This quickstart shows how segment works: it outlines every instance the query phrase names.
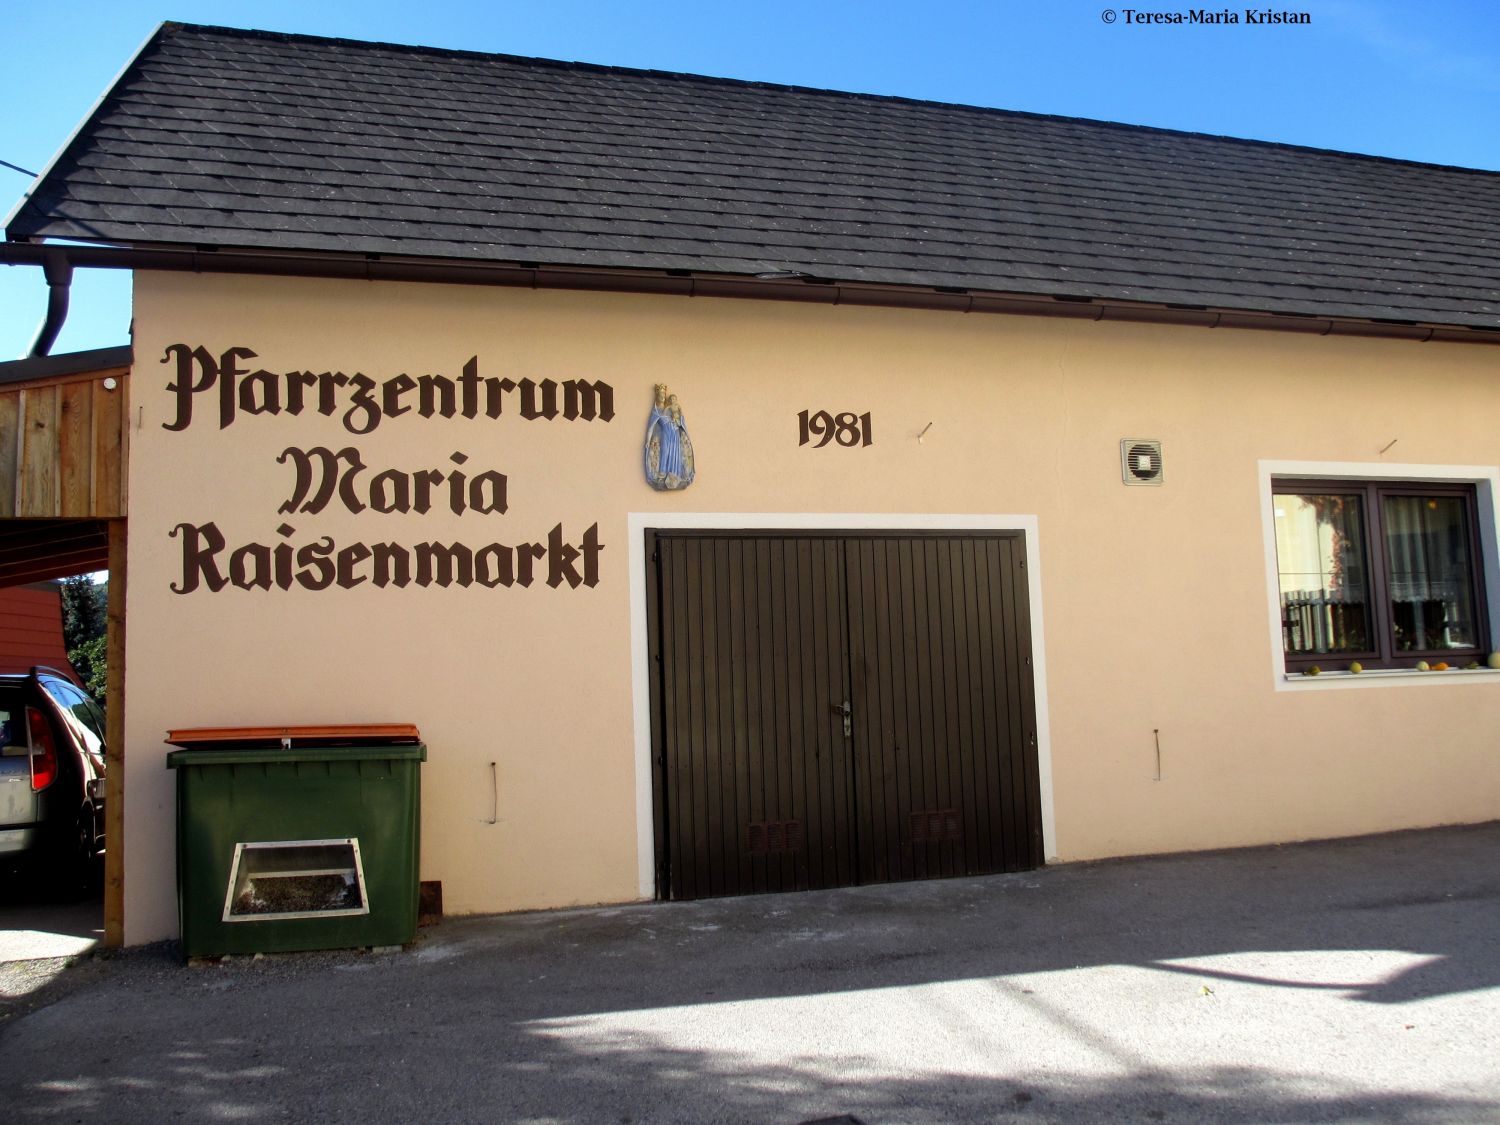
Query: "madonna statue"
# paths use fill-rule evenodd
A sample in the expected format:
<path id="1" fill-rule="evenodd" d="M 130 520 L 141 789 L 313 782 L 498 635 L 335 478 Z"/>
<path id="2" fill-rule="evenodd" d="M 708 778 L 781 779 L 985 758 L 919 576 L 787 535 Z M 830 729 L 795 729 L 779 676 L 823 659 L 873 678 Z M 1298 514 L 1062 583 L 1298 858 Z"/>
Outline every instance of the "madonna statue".
<path id="1" fill-rule="evenodd" d="M 660 491 L 680 490 L 692 483 L 695 475 L 694 452 L 677 395 L 668 393 L 666 384 L 656 384 L 655 398 L 648 422 L 645 446 L 645 473 L 648 484 Z"/>

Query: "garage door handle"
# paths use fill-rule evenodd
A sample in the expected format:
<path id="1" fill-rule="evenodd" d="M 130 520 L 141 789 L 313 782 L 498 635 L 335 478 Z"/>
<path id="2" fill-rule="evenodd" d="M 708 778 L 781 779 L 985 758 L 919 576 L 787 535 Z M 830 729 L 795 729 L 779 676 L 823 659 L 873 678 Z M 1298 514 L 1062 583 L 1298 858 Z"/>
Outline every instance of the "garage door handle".
<path id="1" fill-rule="evenodd" d="M 830 710 L 842 716 L 843 720 L 843 734 L 847 738 L 852 736 L 852 709 L 849 701 L 845 700 L 840 703 L 830 704 Z"/>

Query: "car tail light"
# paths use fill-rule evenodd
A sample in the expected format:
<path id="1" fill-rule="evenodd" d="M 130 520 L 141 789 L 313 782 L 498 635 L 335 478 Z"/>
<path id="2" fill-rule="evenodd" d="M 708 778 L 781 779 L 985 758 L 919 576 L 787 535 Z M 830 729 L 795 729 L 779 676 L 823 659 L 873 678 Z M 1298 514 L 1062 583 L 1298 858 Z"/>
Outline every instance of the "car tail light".
<path id="1" fill-rule="evenodd" d="M 32 744 L 31 767 L 31 786 L 34 791 L 45 789 L 56 779 L 58 771 L 58 755 L 51 729 L 42 711 L 35 707 L 27 707 L 27 715 Z"/>

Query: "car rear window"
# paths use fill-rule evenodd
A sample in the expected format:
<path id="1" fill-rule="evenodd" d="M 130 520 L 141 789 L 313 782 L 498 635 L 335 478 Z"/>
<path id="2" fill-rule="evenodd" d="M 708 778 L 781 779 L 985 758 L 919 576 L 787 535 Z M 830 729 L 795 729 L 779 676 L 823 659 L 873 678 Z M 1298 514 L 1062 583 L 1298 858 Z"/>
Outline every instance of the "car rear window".
<path id="1" fill-rule="evenodd" d="M 63 718 L 76 732 L 91 753 L 102 754 L 103 732 L 96 723 L 91 709 L 92 703 L 81 689 L 70 683 L 50 676 L 42 678 L 40 682 L 43 689 L 59 707 Z"/>
<path id="2" fill-rule="evenodd" d="M 29 751 L 25 713 L 25 693 L 19 685 L 3 684 L 0 688 L 0 754 L 23 754 Z"/>

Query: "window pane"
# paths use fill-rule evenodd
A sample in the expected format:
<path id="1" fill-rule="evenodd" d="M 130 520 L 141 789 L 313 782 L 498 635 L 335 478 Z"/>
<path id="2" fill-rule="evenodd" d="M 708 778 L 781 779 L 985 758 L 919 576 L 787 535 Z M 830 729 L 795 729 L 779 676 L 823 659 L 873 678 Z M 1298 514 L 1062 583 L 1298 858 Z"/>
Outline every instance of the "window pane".
<path id="1" fill-rule="evenodd" d="M 1368 584 L 1364 542 L 1364 512 L 1360 495 L 1275 495 L 1274 508 L 1284 647 L 1287 655 L 1364 652 L 1371 651 L 1368 605 Z"/>
<path id="2" fill-rule="evenodd" d="M 1472 592 L 1473 588 L 1466 503 L 1457 497 L 1386 496 L 1383 502 L 1395 649 L 1401 652 L 1477 648 Z"/>

